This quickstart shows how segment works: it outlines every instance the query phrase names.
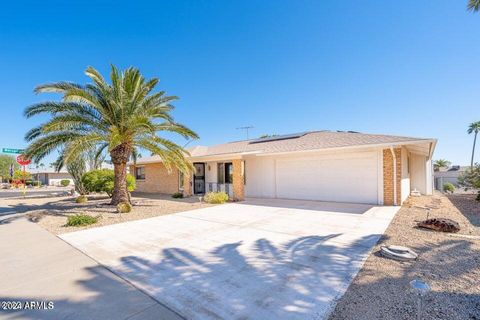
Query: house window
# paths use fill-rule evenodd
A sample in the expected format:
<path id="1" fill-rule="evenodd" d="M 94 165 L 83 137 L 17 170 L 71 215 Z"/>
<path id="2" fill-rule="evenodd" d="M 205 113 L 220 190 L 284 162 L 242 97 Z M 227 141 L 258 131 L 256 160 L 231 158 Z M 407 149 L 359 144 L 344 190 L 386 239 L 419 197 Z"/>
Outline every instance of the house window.
<path id="1" fill-rule="evenodd" d="M 230 183 L 228 184 L 233 183 L 233 164 L 231 163 L 218 163 L 217 166 L 217 181 L 219 184 Z"/>
<path id="2" fill-rule="evenodd" d="M 180 172 L 179 170 L 179 190 L 182 191 L 184 190 L 184 176 L 183 172 Z"/>
<path id="3" fill-rule="evenodd" d="M 136 167 L 135 170 L 135 176 L 137 180 L 145 180 L 145 167 Z"/>

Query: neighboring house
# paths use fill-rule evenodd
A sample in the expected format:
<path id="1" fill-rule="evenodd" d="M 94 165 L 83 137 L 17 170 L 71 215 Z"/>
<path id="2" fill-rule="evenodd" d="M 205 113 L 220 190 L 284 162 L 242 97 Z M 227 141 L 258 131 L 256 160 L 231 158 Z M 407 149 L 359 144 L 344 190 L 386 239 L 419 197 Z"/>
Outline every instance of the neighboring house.
<path id="1" fill-rule="evenodd" d="M 242 200 L 246 197 L 277 198 L 397 205 L 401 204 L 414 189 L 423 194 L 432 194 L 433 189 L 432 168 L 432 156 L 436 143 L 436 139 L 429 139 L 351 132 L 314 131 L 302 133 L 227 143 L 208 147 L 200 146 L 189 148 L 190 158 L 195 167 L 195 174 L 182 176 L 175 169 L 170 172 L 165 168 L 158 156 L 140 158 L 135 164 L 130 163 L 130 172 L 137 177 L 137 190 L 143 192 L 166 193 L 183 192 L 186 196 L 203 194 L 210 191 L 226 191 L 233 199 Z"/>
<path id="2" fill-rule="evenodd" d="M 459 186 L 458 182 L 458 178 L 459 176 L 470 168 L 469 166 L 463 166 L 455 165 L 445 169 L 441 167 L 439 171 L 435 171 L 434 173 L 435 189 L 439 190 L 443 190 L 443 185 L 446 183 L 451 183 L 457 187 Z"/>
<path id="3" fill-rule="evenodd" d="M 35 171 L 31 172 L 34 181 L 35 180 L 41 181 L 42 185 L 58 186 L 62 185 L 60 183 L 61 180 L 70 180 L 70 185 L 74 185 L 73 179 L 69 173 L 65 171 L 56 172 L 52 170 L 51 171 L 45 170 L 38 170 L 40 171 Z"/>

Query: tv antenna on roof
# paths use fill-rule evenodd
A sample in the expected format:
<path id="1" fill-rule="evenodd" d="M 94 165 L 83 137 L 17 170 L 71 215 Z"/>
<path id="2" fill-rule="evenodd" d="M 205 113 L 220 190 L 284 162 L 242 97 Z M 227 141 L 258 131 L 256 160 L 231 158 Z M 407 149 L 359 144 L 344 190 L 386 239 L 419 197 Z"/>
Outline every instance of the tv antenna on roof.
<path id="1" fill-rule="evenodd" d="M 251 126 L 238 127 L 235 129 L 240 130 L 245 130 L 246 132 L 247 140 L 249 140 L 249 130 L 254 128 L 254 126 L 253 126 L 249 125 Z"/>

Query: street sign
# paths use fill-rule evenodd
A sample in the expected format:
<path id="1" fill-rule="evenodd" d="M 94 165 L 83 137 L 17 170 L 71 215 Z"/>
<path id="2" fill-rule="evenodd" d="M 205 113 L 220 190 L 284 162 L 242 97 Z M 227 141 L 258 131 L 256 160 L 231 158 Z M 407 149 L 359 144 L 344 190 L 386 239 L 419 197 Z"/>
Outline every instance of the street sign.
<path id="1" fill-rule="evenodd" d="M 25 153 L 23 152 L 26 150 L 22 149 L 6 148 L 2 148 L 2 153 L 19 154 Z"/>
<path id="2" fill-rule="evenodd" d="M 31 161 L 23 157 L 25 156 L 21 155 L 18 155 L 16 159 L 17 163 L 23 166 L 25 166 L 31 163 Z"/>

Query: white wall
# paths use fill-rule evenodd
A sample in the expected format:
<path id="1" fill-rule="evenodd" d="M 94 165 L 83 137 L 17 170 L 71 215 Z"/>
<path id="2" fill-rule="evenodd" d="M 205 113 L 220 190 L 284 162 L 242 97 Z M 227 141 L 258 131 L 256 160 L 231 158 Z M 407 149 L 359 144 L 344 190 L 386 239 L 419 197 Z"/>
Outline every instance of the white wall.
<path id="1" fill-rule="evenodd" d="M 433 188 L 434 190 L 433 181 L 433 164 L 431 159 L 430 159 L 425 162 L 426 167 L 426 194 L 429 195 L 433 194 Z"/>
<path id="2" fill-rule="evenodd" d="M 273 157 L 253 157 L 245 159 L 245 174 L 246 180 L 245 193 L 246 197 L 253 197 L 276 198 L 275 170 L 275 162 Z"/>
<path id="3" fill-rule="evenodd" d="M 426 166 L 427 161 L 426 156 L 411 153 L 410 156 L 411 181 L 411 190 L 417 190 L 423 194 L 428 194 L 427 185 L 427 181 L 426 177 L 427 173 L 427 164 Z M 430 193 L 431 195 L 431 190 Z"/>
<path id="4" fill-rule="evenodd" d="M 410 193 L 410 184 L 411 186 L 410 179 L 409 164 L 408 164 L 410 156 L 408 150 L 404 147 L 402 147 L 401 154 L 401 200 L 402 202 L 406 200 Z"/>

